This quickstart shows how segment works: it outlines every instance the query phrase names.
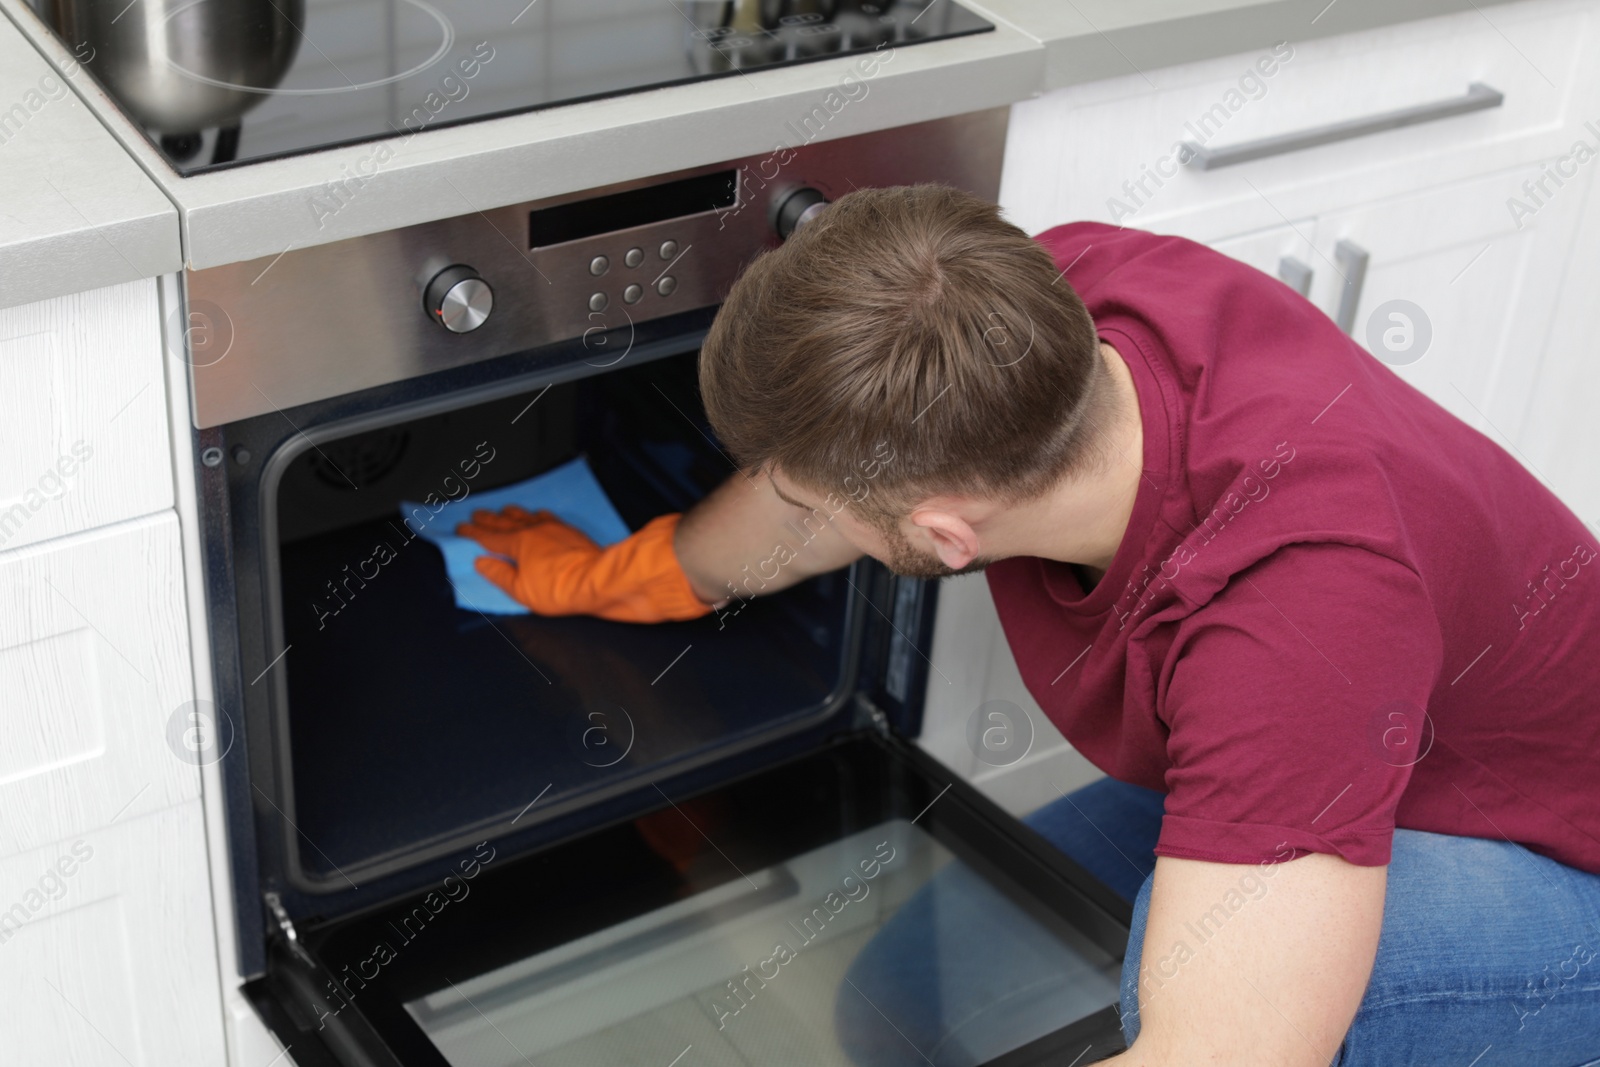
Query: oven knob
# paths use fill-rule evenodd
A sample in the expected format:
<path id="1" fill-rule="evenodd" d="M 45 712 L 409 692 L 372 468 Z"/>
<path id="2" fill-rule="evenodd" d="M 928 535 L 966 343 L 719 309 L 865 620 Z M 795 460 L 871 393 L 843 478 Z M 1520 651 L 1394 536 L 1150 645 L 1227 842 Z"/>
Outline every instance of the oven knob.
<path id="1" fill-rule="evenodd" d="M 829 201 L 819 190 L 805 186 L 790 193 L 780 202 L 776 212 L 775 225 L 779 238 L 784 241 L 799 227 L 813 218 Z"/>
<path id="2" fill-rule="evenodd" d="M 487 320 L 493 308 L 493 290 L 472 268 L 459 264 L 442 269 L 425 287 L 424 296 L 425 311 L 429 317 L 454 333 L 466 333 L 475 330 Z"/>

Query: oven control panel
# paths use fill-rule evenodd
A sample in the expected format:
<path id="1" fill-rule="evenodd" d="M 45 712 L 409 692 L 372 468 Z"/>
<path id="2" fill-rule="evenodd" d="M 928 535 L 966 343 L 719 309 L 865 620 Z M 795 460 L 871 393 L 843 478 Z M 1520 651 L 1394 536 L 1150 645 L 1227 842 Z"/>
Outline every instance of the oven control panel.
<path id="1" fill-rule="evenodd" d="M 608 367 L 626 357 L 638 323 L 720 304 L 743 269 L 851 189 L 940 181 L 994 201 L 997 196 L 1009 109 L 997 108 L 908 126 L 770 150 L 758 155 L 498 208 L 185 274 L 186 316 L 205 315 L 223 356 L 189 360 L 196 427 L 207 428 L 473 363 L 569 342 L 606 354 Z M 187 335 L 180 320 L 171 333 L 182 346 Z"/>

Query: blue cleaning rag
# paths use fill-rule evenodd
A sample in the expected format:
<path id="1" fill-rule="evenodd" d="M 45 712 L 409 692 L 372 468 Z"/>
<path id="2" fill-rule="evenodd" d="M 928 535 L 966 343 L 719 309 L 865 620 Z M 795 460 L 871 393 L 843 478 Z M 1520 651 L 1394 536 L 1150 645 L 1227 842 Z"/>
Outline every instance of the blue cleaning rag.
<path id="1" fill-rule="evenodd" d="M 473 560 L 489 553 L 475 541 L 455 534 L 456 525 L 470 520 L 472 512 L 481 508 L 496 511 L 512 503 L 532 512 L 546 510 L 585 533 L 601 547 L 623 540 L 631 533 L 594 476 L 586 460 L 581 457 L 528 480 L 483 492 L 473 492 L 433 513 L 422 503 L 401 502 L 401 516 L 412 516 L 417 508 L 430 517 L 418 530 L 421 537 L 437 545 L 443 554 L 447 573 L 459 608 L 491 614 L 528 614 L 526 609 L 477 572 Z"/>

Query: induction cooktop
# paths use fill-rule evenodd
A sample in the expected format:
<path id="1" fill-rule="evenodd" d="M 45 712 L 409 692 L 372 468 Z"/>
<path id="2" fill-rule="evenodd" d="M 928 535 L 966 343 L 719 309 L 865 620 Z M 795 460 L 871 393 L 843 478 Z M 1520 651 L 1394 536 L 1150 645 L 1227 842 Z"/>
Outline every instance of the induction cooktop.
<path id="1" fill-rule="evenodd" d="M 843 55 L 862 56 L 818 102 L 832 111 L 868 93 L 866 82 L 905 45 L 990 31 L 993 25 L 952 0 L 292 0 L 27 0 L 70 51 L 182 176 L 365 141 L 412 136 L 463 122 L 719 77 L 753 77 L 770 68 Z"/>

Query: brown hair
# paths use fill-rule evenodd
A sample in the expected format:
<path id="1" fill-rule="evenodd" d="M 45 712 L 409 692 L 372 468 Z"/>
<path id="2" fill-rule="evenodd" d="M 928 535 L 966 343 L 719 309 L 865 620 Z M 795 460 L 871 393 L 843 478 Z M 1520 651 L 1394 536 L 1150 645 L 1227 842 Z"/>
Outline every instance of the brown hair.
<path id="1" fill-rule="evenodd" d="M 758 257 L 732 287 L 701 350 L 700 385 L 708 417 L 729 452 L 742 466 L 775 466 L 800 487 L 853 498 L 867 520 L 890 525 L 926 497 L 947 492 L 1017 501 L 1037 495 L 1086 463 L 1093 421 L 1084 416 L 1105 374 L 1093 321 L 1044 248 L 1001 217 L 997 207 L 959 189 L 927 184 L 857 190 L 825 208 L 778 247 Z M 870 497 L 849 492 L 870 477 Z"/>

